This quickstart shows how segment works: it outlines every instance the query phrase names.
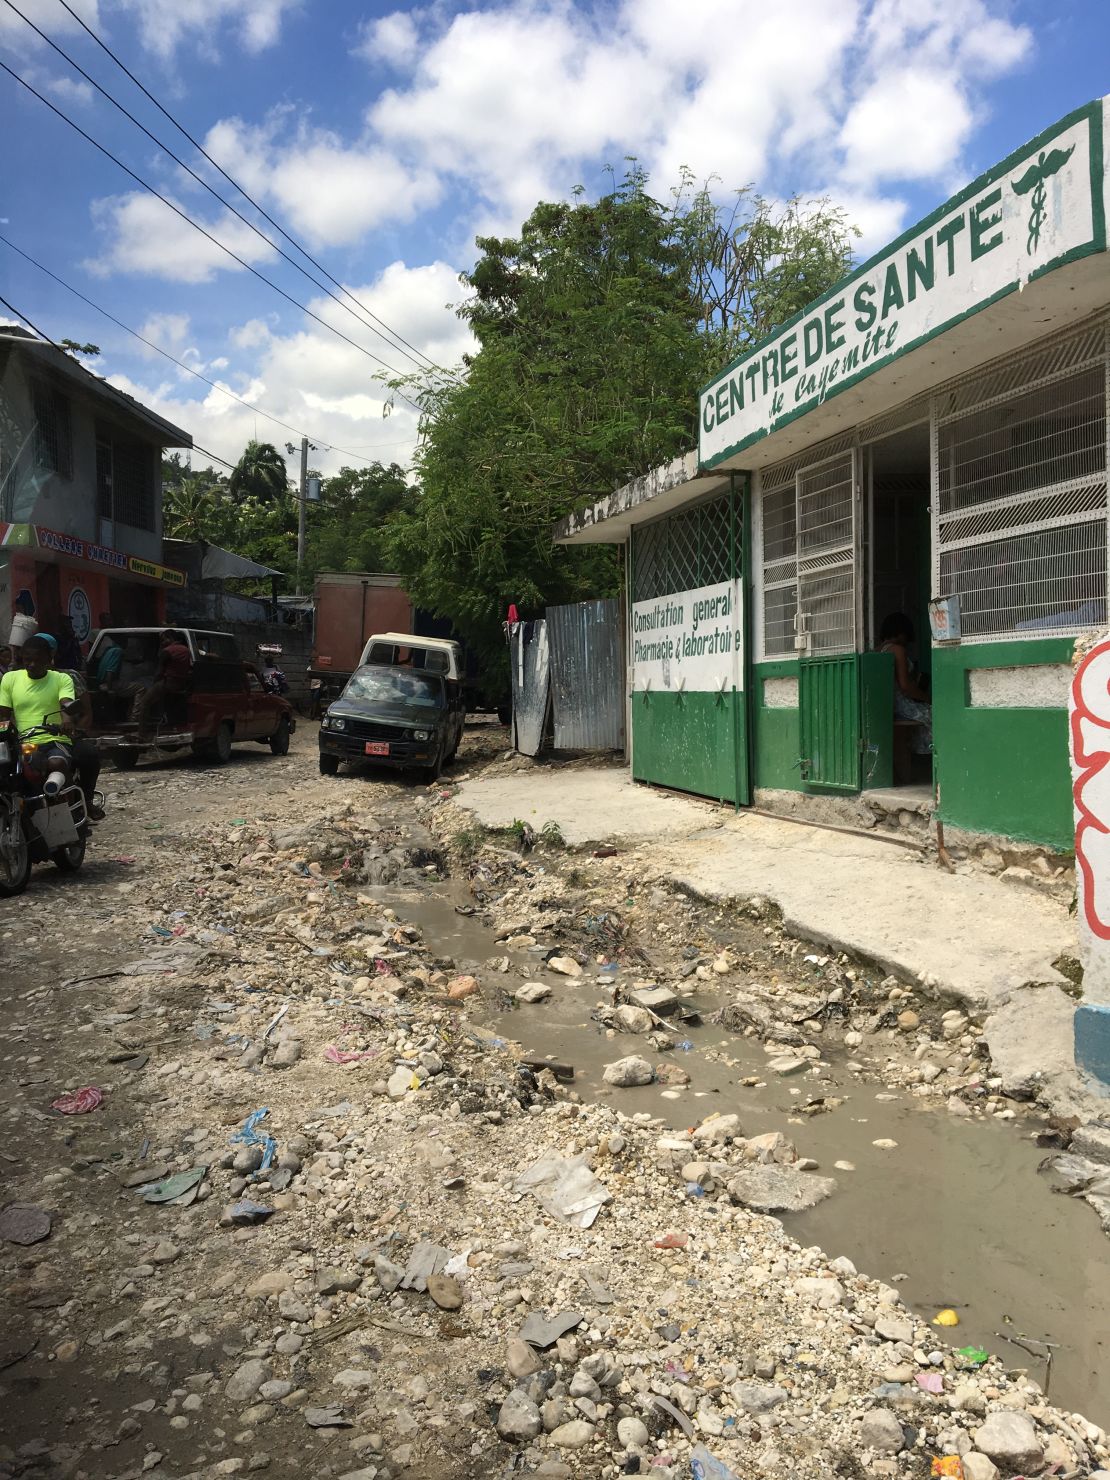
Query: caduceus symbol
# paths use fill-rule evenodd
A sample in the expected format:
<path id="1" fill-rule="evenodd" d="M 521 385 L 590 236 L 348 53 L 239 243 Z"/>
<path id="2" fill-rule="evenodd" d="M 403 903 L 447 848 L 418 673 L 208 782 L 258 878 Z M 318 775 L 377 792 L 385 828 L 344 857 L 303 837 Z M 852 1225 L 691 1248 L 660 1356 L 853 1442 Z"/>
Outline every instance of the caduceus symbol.
<path id="1" fill-rule="evenodd" d="M 1028 229 L 1027 254 L 1034 253 L 1039 243 L 1041 230 L 1046 218 L 1045 204 L 1046 200 L 1045 181 L 1060 170 L 1074 151 L 1074 143 L 1068 150 L 1055 149 L 1041 152 L 1038 161 L 1029 167 L 1019 180 L 1010 182 L 1016 194 L 1023 195 L 1032 191 Z"/>

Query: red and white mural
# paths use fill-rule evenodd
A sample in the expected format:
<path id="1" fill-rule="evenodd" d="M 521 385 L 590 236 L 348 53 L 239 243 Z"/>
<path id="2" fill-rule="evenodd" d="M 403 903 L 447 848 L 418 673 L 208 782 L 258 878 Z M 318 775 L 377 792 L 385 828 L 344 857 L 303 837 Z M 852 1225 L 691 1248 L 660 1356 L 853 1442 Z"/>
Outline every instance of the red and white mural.
<path id="1" fill-rule="evenodd" d="M 1102 973 L 1110 978 L 1110 923 L 1110 638 L 1102 638 L 1084 655 L 1075 672 L 1072 683 L 1069 713 L 1080 931 L 1085 957 L 1092 951 L 1107 962 Z"/>

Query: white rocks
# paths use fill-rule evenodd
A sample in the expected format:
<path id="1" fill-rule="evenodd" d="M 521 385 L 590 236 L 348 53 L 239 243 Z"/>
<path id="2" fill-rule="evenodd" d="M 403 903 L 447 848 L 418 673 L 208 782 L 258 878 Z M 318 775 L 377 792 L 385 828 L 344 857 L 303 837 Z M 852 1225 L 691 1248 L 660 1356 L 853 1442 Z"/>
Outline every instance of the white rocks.
<path id="1" fill-rule="evenodd" d="M 385 1256 L 379 1253 L 374 1255 L 373 1260 L 374 1272 L 380 1286 L 385 1293 L 393 1293 L 398 1287 L 404 1276 L 404 1270 L 392 1262 Z"/>
<path id="2" fill-rule="evenodd" d="M 969 1382 L 958 1384 L 951 1395 L 950 1402 L 953 1409 L 964 1412 L 981 1415 L 986 1413 L 986 1400 L 978 1386 Z"/>
<path id="3" fill-rule="evenodd" d="M 853 1262 L 845 1256 L 839 1256 L 831 1261 L 829 1267 L 833 1273 L 844 1278 L 848 1278 L 857 1275 L 857 1269 Z"/>
<path id="4" fill-rule="evenodd" d="M 615 1010 L 614 1021 L 623 1031 L 638 1034 L 650 1033 L 656 1025 L 651 1013 L 640 1007 L 631 1005 L 622 1005 Z"/>
<path id="5" fill-rule="evenodd" d="M 892 1314 L 884 1314 L 877 1318 L 874 1329 L 876 1334 L 886 1341 L 908 1343 L 912 1343 L 914 1332 L 913 1322 L 909 1319 Z"/>
<path id="6" fill-rule="evenodd" d="M 541 1369 L 542 1363 L 528 1343 L 514 1336 L 507 1344 L 506 1366 L 513 1379 L 521 1379 L 532 1375 Z"/>
<path id="7" fill-rule="evenodd" d="M 796 1162 L 798 1158 L 797 1148 L 783 1132 L 775 1131 L 761 1134 L 747 1139 L 744 1145 L 744 1158 L 765 1164 L 774 1163 L 786 1165 Z"/>
<path id="8" fill-rule="evenodd" d="M 730 1391 L 737 1406 L 746 1413 L 756 1415 L 769 1412 L 787 1399 L 788 1395 L 785 1389 L 771 1384 L 744 1381 L 733 1384 Z"/>
<path id="9" fill-rule="evenodd" d="M 556 956 L 549 959 L 546 963 L 547 968 L 557 974 L 569 977 L 580 977 L 582 973 L 582 968 L 576 960 L 568 956 Z"/>
<path id="10" fill-rule="evenodd" d="M 815 1206 L 835 1190 L 836 1184 L 834 1179 L 801 1172 L 793 1167 L 751 1165 L 743 1168 L 728 1182 L 728 1190 L 733 1199 L 746 1207 L 758 1212 L 802 1211 Z"/>
<path id="11" fill-rule="evenodd" d="M 413 1071 L 409 1066 L 403 1065 L 396 1067 L 387 1082 L 387 1093 L 391 1099 L 402 1099 L 412 1086 Z"/>
<path id="12" fill-rule="evenodd" d="M 346 1391 L 359 1391 L 371 1388 L 377 1385 L 378 1379 L 373 1371 L 365 1369 L 356 1369 L 346 1368 L 337 1373 L 333 1378 L 334 1385 Z"/>
<path id="13" fill-rule="evenodd" d="M 862 1446 L 882 1455 L 894 1455 L 900 1453 L 905 1446 L 905 1437 L 900 1423 L 893 1413 L 886 1409 L 870 1410 L 864 1417 L 860 1426 L 860 1442 Z"/>
<path id="14" fill-rule="evenodd" d="M 149 1257 L 150 1262 L 155 1265 L 163 1265 L 174 1262 L 180 1255 L 180 1250 L 170 1240 L 161 1240 L 155 1246 Z"/>
<path id="15" fill-rule="evenodd" d="M 293 1275 L 289 1272 L 282 1269 L 265 1273 L 247 1285 L 245 1293 L 251 1297 L 262 1298 L 279 1294 L 283 1291 L 290 1290 L 293 1284 Z"/>
<path id="16" fill-rule="evenodd" d="M 807 1058 L 794 1056 L 782 1056 L 770 1060 L 767 1066 L 769 1070 L 785 1077 L 792 1076 L 801 1072 L 809 1067 L 811 1060 Z"/>
<path id="17" fill-rule="evenodd" d="M 649 1436 L 647 1428 L 639 1418 L 633 1417 L 625 1417 L 618 1422 L 617 1429 L 618 1441 L 626 1448 L 640 1448 L 648 1442 Z"/>
<path id="18" fill-rule="evenodd" d="M 278 1043 L 276 1050 L 269 1060 L 270 1067 L 277 1069 L 283 1069 L 291 1067 L 296 1064 L 302 1054 L 302 1043 L 298 1040 L 291 1038 L 287 1038 Z"/>
<path id="19" fill-rule="evenodd" d="M 296 1295 L 292 1289 L 285 1289 L 278 1295 L 278 1311 L 282 1318 L 289 1321 L 299 1323 L 308 1323 L 312 1318 L 312 1312 L 310 1307 Z"/>
<path id="20" fill-rule="evenodd" d="M 1038 1472 L 1044 1467 L 1044 1450 L 1031 1420 L 1024 1414 L 1004 1410 L 991 1414 L 973 1436 L 976 1447 L 1006 1473 Z"/>
<path id="21" fill-rule="evenodd" d="M 521 987 L 517 988 L 513 995 L 518 1002 L 529 1004 L 535 1004 L 551 996 L 552 988 L 550 984 L 541 982 L 525 982 Z"/>
<path id="22" fill-rule="evenodd" d="M 964 1480 L 999 1480 L 1000 1472 L 993 1462 L 985 1455 L 977 1451 L 971 1451 L 963 1456 L 962 1462 L 963 1466 Z"/>
<path id="23" fill-rule="evenodd" d="M 499 1411 L 496 1423 L 497 1431 L 502 1437 L 515 1442 L 526 1442 L 536 1437 L 544 1427 L 538 1406 L 521 1389 L 514 1389 L 506 1398 Z"/>
<path id="24" fill-rule="evenodd" d="M 708 1118 L 692 1132 L 692 1140 L 697 1143 L 726 1144 L 740 1137 L 742 1133 L 739 1115 L 733 1114 L 723 1114 Z"/>
<path id="25" fill-rule="evenodd" d="M 629 1000 L 634 1006 L 651 1011 L 659 1015 L 665 1016 L 674 1012 L 678 1005 L 678 995 L 669 988 L 658 986 L 647 986 L 632 990 L 629 994 Z"/>
<path id="26" fill-rule="evenodd" d="M 558 1426 L 549 1435 L 549 1442 L 555 1446 L 573 1449 L 581 1448 L 591 1442 L 595 1434 L 594 1426 L 583 1419 L 569 1421 Z"/>
<path id="27" fill-rule="evenodd" d="M 241 1403 L 248 1401 L 271 1376 L 271 1369 L 268 1363 L 259 1359 L 250 1359 L 242 1364 L 228 1381 L 225 1389 L 226 1395 L 232 1402 Z"/>
<path id="28" fill-rule="evenodd" d="M 654 1080 L 654 1069 L 646 1059 L 636 1055 L 629 1055 L 606 1066 L 603 1073 L 603 1079 L 605 1083 L 615 1087 L 637 1087 L 649 1084 Z"/>
<path id="29" fill-rule="evenodd" d="M 830 1278 L 809 1277 L 794 1281 L 793 1289 L 808 1303 L 822 1309 L 832 1309 L 842 1304 L 844 1299 L 844 1290 L 838 1280 Z"/>

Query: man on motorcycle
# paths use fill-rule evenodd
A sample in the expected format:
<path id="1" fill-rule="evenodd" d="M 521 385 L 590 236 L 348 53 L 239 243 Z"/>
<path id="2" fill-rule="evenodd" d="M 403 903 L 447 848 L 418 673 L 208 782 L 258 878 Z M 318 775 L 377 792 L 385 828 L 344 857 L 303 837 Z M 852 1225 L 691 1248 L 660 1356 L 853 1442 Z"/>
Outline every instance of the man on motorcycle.
<path id="1" fill-rule="evenodd" d="M 13 718 L 23 744 L 45 748 L 45 760 L 56 761 L 58 768 L 72 775 L 74 767 L 72 734 L 73 724 L 63 705 L 74 702 L 75 693 L 71 674 L 51 668 L 55 649 L 46 635 L 36 634 L 27 639 L 22 646 L 23 668 L 9 670 L 0 681 L 0 725 Z M 62 733 L 56 735 L 27 733 L 45 725 L 59 728 Z M 92 803 L 92 790 L 85 787 L 85 775 L 81 779 L 87 810 Z"/>

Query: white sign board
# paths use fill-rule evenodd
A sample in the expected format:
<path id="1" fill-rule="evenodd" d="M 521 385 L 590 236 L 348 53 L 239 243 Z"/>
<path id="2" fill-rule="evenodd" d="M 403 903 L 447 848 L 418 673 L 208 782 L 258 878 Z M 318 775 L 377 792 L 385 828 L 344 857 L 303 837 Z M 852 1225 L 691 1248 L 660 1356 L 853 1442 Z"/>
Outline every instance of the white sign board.
<path id="1" fill-rule="evenodd" d="M 743 689 L 741 582 L 728 581 L 633 604 L 632 613 L 632 656 L 633 686 L 636 691 L 727 692 Z"/>
<path id="2" fill-rule="evenodd" d="M 701 393 L 699 459 L 703 467 L 718 463 L 1051 268 L 1106 247 L 1103 195 L 1102 104 L 1095 102 L 1075 112 L 979 179 L 731 366 Z"/>

